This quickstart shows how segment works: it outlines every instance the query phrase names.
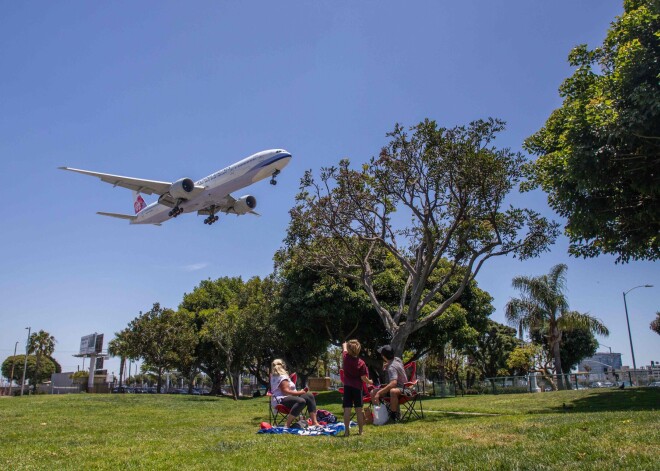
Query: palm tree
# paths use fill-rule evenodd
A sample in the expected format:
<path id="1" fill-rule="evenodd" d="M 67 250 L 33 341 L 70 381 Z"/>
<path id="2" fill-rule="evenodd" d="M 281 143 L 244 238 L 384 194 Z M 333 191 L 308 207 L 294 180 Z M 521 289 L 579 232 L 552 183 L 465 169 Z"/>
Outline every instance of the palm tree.
<path id="1" fill-rule="evenodd" d="M 120 356 L 120 377 L 119 382 L 120 388 L 123 384 L 123 376 L 126 359 L 130 359 L 134 357 L 131 354 L 131 347 L 129 341 L 129 337 L 130 333 L 127 328 L 115 334 L 115 338 L 108 343 L 108 353 L 112 356 Z"/>
<path id="2" fill-rule="evenodd" d="M 52 355 L 54 351 L 55 338 L 47 332 L 43 330 L 38 331 L 40 332 L 32 333 L 29 339 L 28 348 L 28 354 L 36 354 L 36 359 L 35 370 L 33 379 L 34 383 L 33 387 L 35 393 L 36 390 L 39 374 L 41 359 L 44 356 L 48 357 Z"/>
<path id="3" fill-rule="evenodd" d="M 560 351 L 560 344 L 563 332 L 579 327 L 585 328 L 596 334 L 606 336 L 610 334 L 605 325 L 598 319 L 589 315 L 569 310 L 568 303 L 565 293 L 567 265 L 559 264 L 551 268 L 549 274 L 536 277 L 518 276 L 513 279 L 512 286 L 520 291 L 522 296 L 511 300 L 505 307 L 507 321 L 512 325 L 517 326 L 521 337 L 525 330 L 532 332 L 544 332 L 547 339 L 547 344 L 554 363 L 555 373 L 560 378 L 563 373 L 561 364 Z"/>

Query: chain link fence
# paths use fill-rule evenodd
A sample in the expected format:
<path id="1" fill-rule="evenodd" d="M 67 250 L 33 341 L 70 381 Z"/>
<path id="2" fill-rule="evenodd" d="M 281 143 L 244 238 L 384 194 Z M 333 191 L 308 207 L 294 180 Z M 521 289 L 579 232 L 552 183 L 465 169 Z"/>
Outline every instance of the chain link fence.
<path id="1" fill-rule="evenodd" d="M 550 392 L 558 390 L 577 390 L 607 388 L 646 387 L 660 387 L 660 381 L 656 380 L 653 375 L 645 371 L 612 371 L 608 373 L 597 374 L 591 373 L 573 373 L 561 375 L 543 375 L 539 373 L 523 376 L 513 376 L 489 378 L 477 384 L 472 388 L 468 389 L 472 394 L 504 394 L 538 392 Z"/>

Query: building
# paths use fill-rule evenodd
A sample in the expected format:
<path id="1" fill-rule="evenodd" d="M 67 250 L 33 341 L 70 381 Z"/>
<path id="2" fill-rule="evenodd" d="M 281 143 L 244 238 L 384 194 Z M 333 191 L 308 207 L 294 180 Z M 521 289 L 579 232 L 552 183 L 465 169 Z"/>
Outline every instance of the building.
<path id="1" fill-rule="evenodd" d="M 589 378 L 596 380 L 607 380 L 611 374 L 622 369 L 621 357 L 621 353 L 611 353 L 599 352 L 594 355 L 581 361 L 578 367 L 578 372 L 583 373 L 589 373 Z"/>

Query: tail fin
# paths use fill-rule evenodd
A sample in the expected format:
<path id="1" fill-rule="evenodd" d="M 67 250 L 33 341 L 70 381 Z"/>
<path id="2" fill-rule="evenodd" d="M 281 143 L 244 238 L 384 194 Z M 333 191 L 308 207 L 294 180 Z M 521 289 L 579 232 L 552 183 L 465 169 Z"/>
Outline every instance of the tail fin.
<path id="1" fill-rule="evenodd" d="M 135 214 L 137 214 L 148 205 L 146 203 L 138 191 L 133 191 L 133 197 Z"/>

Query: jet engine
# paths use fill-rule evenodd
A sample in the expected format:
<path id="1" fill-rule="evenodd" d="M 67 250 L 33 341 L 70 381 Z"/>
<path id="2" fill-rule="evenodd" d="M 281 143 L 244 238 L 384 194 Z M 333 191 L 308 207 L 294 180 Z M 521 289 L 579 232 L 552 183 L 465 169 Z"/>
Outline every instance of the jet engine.
<path id="1" fill-rule="evenodd" d="M 173 183 L 170 187 L 169 193 L 173 198 L 178 199 L 188 199 L 195 186 L 194 182 L 189 178 L 183 178 Z"/>
<path id="2" fill-rule="evenodd" d="M 233 207 L 235 213 L 239 215 L 243 215 L 256 208 L 257 202 L 255 197 L 250 195 L 245 195 L 236 200 Z"/>

